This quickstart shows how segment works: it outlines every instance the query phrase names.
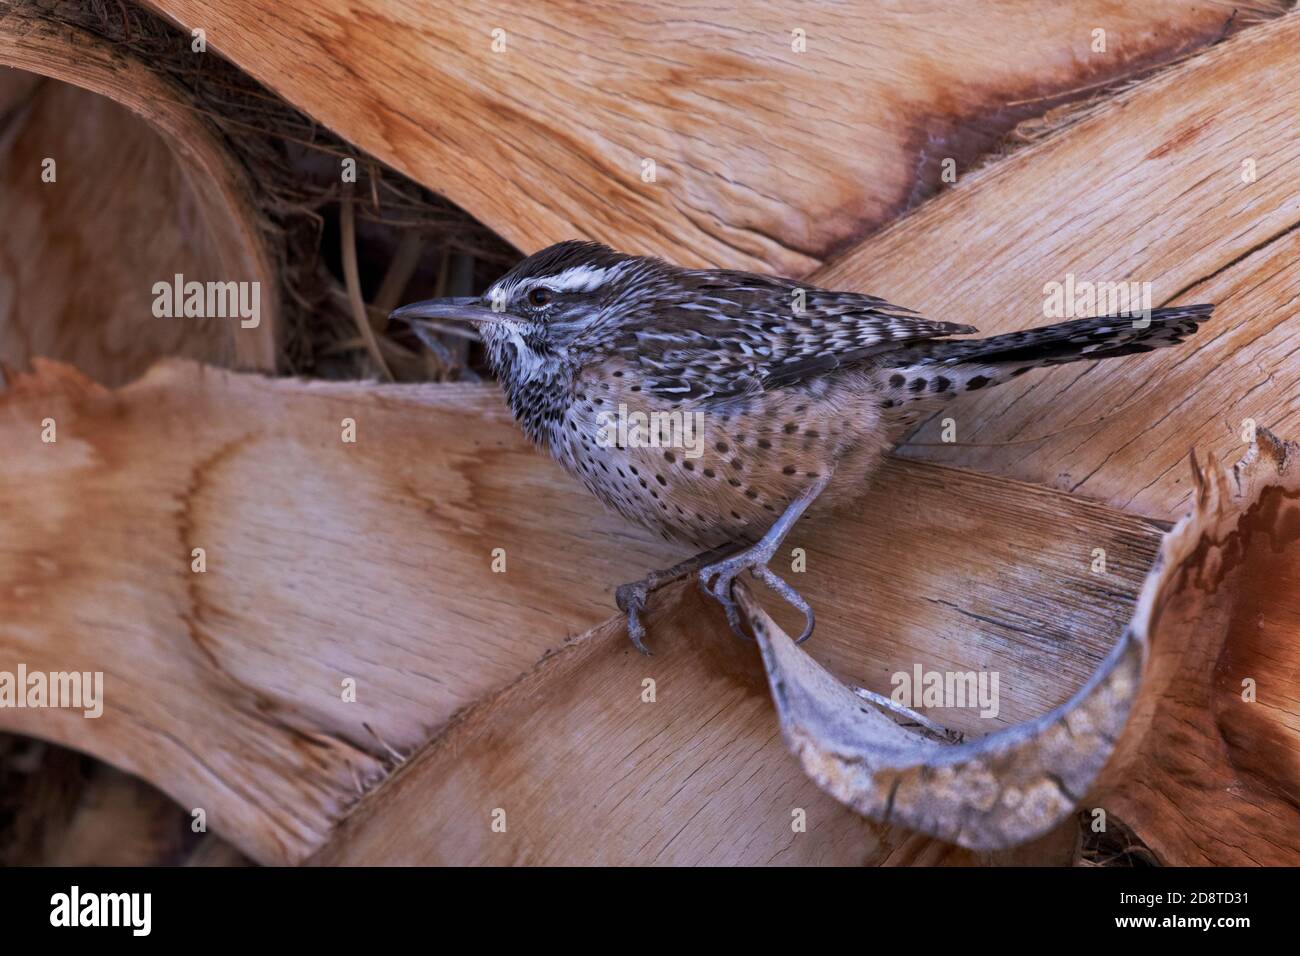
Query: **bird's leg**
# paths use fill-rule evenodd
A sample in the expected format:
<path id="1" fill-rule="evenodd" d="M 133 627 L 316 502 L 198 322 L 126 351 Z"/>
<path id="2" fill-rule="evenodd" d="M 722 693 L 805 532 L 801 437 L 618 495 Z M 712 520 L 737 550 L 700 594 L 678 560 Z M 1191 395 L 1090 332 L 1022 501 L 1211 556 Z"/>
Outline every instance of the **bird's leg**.
<path id="1" fill-rule="evenodd" d="M 616 590 L 616 599 L 618 606 L 627 616 L 627 628 L 629 637 L 638 651 L 648 656 L 652 653 L 644 646 L 645 630 L 639 616 L 645 609 L 649 594 L 675 581 L 692 574 L 704 566 L 736 551 L 736 545 L 726 545 L 702 552 L 667 569 L 653 571 L 641 580 L 621 585 Z"/>
<path id="2" fill-rule="evenodd" d="M 739 609 L 732 594 L 733 579 L 742 571 L 747 569 L 804 614 L 806 622 L 805 629 L 795 643 L 802 643 L 810 636 L 815 625 L 815 617 L 810 606 L 794 589 L 766 566 L 794 524 L 831 480 L 828 472 L 793 500 L 760 540 L 750 547 L 701 569 L 699 576 L 701 587 L 722 605 L 732 630 L 740 637 L 750 639 L 741 626 Z"/>

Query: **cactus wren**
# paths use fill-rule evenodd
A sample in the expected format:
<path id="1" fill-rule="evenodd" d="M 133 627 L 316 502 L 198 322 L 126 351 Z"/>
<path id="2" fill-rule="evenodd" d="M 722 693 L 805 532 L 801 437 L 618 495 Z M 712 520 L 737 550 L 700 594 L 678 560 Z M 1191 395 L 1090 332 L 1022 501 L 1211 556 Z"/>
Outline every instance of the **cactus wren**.
<path id="1" fill-rule="evenodd" d="M 804 640 L 815 622 L 811 609 L 799 594 L 766 566 L 790 528 L 809 506 L 834 507 L 856 498 L 886 451 L 939 404 L 960 393 L 997 385 L 1037 367 L 1135 354 L 1179 343 L 1211 315 L 1210 304 L 1157 309 L 1147 313 L 1081 319 L 980 339 L 952 340 L 946 337 L 977 331 L 970 325 L 933 321 L 869 295 L 820 289 L 792 280 L 726 270 L 691 270 L 584 241 L 565 241 L 527 257 L 479 297 L 433 300 L 401 307 L 392 315 L 426 335 L 429 319 L 475 322 L 514 415 L 529 438 L 549 452 L 607 506 L 663 535 L 703 550 L 697 557 L 619 588 L 616 597 L 636 649 L 646 652 L 641 614 L 652 589 L 696 571 L 705 590 L 720 602 L 734 631 L 745 636 L 731 589 L 735 575 L 747 569 L 805 614 Z"/>

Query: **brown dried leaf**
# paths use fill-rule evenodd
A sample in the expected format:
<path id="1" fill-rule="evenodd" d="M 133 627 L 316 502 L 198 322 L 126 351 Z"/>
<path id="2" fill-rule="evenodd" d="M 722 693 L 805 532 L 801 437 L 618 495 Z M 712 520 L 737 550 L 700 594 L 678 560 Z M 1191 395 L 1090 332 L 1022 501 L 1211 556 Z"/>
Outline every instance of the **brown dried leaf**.
<path id="1" fill-rule="evenodd" d="M 1284 620 L 1295 626 L 1298 588 L 1283 588 L 1283 599 L 1267 604 L 1247 569 L 1271 570 L 1276 582 L 1300 582 L 1300 471 L 1293 467 L 1298 448 L 1261 429 L 1258 440 L 1230 475 L 1212 465 L 1205 477 L 1192 461 L 1199 489 L 1194 510 L 1165 537 L 1132 621 L 1094 676 L 1070 700 L 1043 716 L 964 744 L 945 744 L 922 730 L 905 727 L 842 683 L 804 652 L 742 590 L 741 599 L 755 628 L 785 738 L 811 777 L 832 796 L 873 820 L 904 825 L 972 849 L 997 849 L 1024 842 L 1057 826 L 1081 801 L 1123 737 L 1111 778 L 1119 781 L 1111 801 L 1157 851 L 1179 862 L 1296 862 L 1300 825 L 1296 662 L 1300 657 L 1291 647 L 1289 672 L 1270 666 L 1278 660 L 1249 653 Z M 1269 703 L 1242 704 L 1239 680 L 1246 659 L 1271 678 Z M 1188 821 L 1206 834 L 1230 822 L 1233 836 L 1204 845 L 1185 836 Z M 1251 850 L 1240 832 L 1248 821 Z"/>
<path id="2" fill-rule="evenodd" d="M 1193 512 L 1166 536 L 1158 569 L 1149 579 L 1133 623 L 1147 634 L 1149 658 L 1139 698 L 1117 752 L 1098 785 L 1098 806 L 1126 822 L 1164 865 L 1296 865 L 1300 860 L 1300 446 L 1261 429 L 1246 456 L 1229 471 L 1210 461 L 1203 474 L 1197 469 L 1198 491 Z M 1248 679 L 1255 699 L 1245 700 Z"/>
<path id="3" fill-rule="evenodd" d="M 946 744 L 904 726 L 848 688 L 803 651 L 743 592 L 741 599 L 754 624 L 784 735 L 806 771 L 830 794 L 866 816 L 883 823 L 898 823 L 972 849 L 1002 849 L 1045 833 L 1067 816 L 1104 765 L 1127 717 L 1140 672 L 1144 645 L 1128 631 L 1085 687 L 1064 704 L 1043 716 L 967 743 Z"/>

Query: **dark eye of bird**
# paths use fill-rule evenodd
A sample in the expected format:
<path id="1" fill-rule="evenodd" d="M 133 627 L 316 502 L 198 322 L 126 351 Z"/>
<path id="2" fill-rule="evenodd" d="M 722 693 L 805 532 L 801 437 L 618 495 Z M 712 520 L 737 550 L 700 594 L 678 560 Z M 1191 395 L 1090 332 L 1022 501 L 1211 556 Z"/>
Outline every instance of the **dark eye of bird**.
<path id="1" fill-rule="evenodd" d="M 553 297 L 553 293 L 548 289 L 539 285 L 530 290 L 527 297 L 529 304 L 540 307 L 549 303 Z"/>

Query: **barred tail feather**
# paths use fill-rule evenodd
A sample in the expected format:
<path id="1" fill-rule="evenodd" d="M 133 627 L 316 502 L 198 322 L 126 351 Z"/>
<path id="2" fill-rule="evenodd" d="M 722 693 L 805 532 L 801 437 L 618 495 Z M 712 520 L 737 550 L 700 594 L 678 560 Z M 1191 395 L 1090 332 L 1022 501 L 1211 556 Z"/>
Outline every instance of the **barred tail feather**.
<path id="1" fill-rule="evenodd" d="M 888 408 L 913 400 L 972 391 L 1007 381 L 1034 368 L 1087 360 L 1098 360 L 1140 353 L 1180 344 L 1212 315 L 1213 304 L 1152 309 L 1148 319 L 1137 313 L 1071 320 L 1047 326 L 972 340 L 931 340 L 890 355 L 888 365 L 878 370 Z"/>

